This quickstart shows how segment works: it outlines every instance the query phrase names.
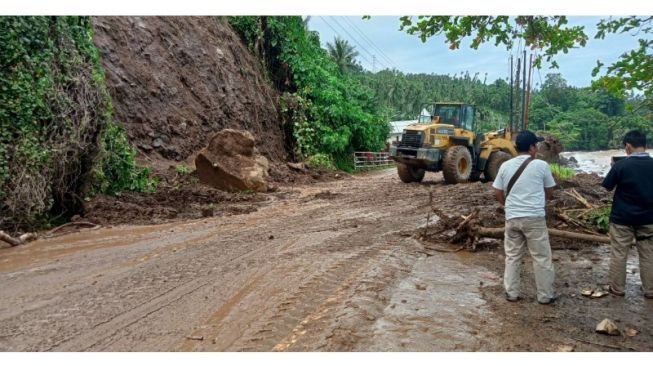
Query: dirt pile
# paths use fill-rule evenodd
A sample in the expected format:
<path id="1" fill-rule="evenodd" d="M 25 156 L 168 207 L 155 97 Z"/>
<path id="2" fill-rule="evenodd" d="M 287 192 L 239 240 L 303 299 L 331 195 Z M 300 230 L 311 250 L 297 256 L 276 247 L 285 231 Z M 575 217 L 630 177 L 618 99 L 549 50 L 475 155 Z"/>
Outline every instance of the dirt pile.
<path id="1" fill-rule="evenodd" d="M 257 211 L 260 205 L 269 199 L 264 195 L 253 193 L 230 193 L 214 189 L 201 183 L 195 174 L 179 174 L 171 167 L 168 174 L 161 176 L 162 180 L 154 193 L 145 193 L 127 192 L 115 197 L 102 195 L 95 197 L 85 204 L 83 218 L 84 220 L 103 225 L 128 224 L 154 224 L 189 219 L 196 219 L 209 216 L 224 216 L 246 214 Z"/>
<path id="2" fill-rule="evenodd" d="M 264 192 L 268 190 L 267 178 L 269 165 L 267 159 L 259 154 L 254 145 L 254 138 L 249 132 L 229 129 L 225 129 L 214 135 L 211 139 L 208 147 L 201 151 L 195 160 L 196 169 L 200 181 L 212 187 L 228 191 L 249 190 Z"/>
<path id="3" fill-rule="evenodd" d="M 560 163 L 560 154 L 563 150 L 563 146 L 561 141 L 554 135 L 544 133 L 542 136 L 544 137 L 544 141 L 538 143 L 538 157 L 550 163 Z"/>
<path id="4" fill-rule="evenodd" d="M 208 144 L 208 136 L 225 128 L 247 129 L 256 137 L 258 149 L 270 160 L 285 160 L 284 136 L 277 104 L 278 94 L 264 79 L 258 64 L 237 35 L 232 31 L 225 18 L 215 17 L 94 17 L 93 22 L 95 32 L 94 41 L 101 53 L 101 61 L 106 71 L 107 83 L 114 104 L 114 118 L 127 128 L 130 139 L 148 157 L 178 161 L 187 160 Z"/>

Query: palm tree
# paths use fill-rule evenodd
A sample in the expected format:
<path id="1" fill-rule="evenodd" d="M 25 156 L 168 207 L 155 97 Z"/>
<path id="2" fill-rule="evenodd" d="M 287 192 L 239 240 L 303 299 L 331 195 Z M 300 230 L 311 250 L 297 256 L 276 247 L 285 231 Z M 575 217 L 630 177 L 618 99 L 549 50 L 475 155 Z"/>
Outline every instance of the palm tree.
<path id="1" fill-rule="evenodd" d="M 356 67 L 356 62 L 355 58 L 360 54 L 356 51 L 354 46 L 350 45 L 348 41 L 335 36 L 333 44 L 327 42 L 327 48 L 330 55 L 334 60 L 343 74 L 352 69 Z"/>

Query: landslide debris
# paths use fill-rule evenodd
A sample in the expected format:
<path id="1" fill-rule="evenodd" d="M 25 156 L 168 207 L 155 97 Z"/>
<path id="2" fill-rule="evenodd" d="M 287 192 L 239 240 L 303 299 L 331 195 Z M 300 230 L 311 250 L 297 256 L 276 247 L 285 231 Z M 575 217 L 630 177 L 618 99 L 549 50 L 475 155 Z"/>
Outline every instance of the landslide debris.
<path id="1" fill-rule="evenodd" d="M 251 190 L 265 193 L 268 189 L 267 179 L 269 166 L 267 160 L 264 156 L 260 155 L 254 146 L 255 142 L 254 138 L 250 132 L 230 129 L 226 129 L 219 132 L 212 137 L 207 148 L 203 149 L 196 157 L 195 164 L 200 181 L 214 188 L 228 191 Z"/>
<path id="2" fill-rule="evenodd" d="M 428 245 L 441 243 L 454 244 L 472 250 L 484 245 L 497 245 L 502 242 L 495 240 L 485 240 L 485 238 L 502 236 L 505 221 L 503 208 L 496 202 L 491 184 L 478 182 L 447 187 L 446 196 L 454 198 L 449 202 L 455 202 L 456 206 L 443 206 L 438 203 L 437 195 L 443 193 L 435 192 L 427 205 L 430 206 L 427 226 L 415 233 L 415 236 Z M 610 194 L 601 186 L 602 178 L 596 174 L 581 173 L 571 178 L 559 182 L 552 201 L 547 202 L 547 225 L 550 230 L 552 248 L 578 249 L 588 245 L 604 242 L 608 239 L 604 232 L 588 222 L 589 217 L 593 212 L 610 207 Z"/>
<path id="3" fill-rule="evenodd" d="M 106 82 L 113 101 L 115 119 L 127 129 L 131 141 L 147 158 L 181 161 L 190 159 L 209 143 L 207 136 L 226 128 L 249 130 L 259 143 L 257 147 L 269 160 L 285 161 L 284 134 L 278 107 L 278 93 L 264 78 L 258 63 L 223 17 L 93 17 L 94 41 L 101 54 L 101 61 L 106 73 Z"/>

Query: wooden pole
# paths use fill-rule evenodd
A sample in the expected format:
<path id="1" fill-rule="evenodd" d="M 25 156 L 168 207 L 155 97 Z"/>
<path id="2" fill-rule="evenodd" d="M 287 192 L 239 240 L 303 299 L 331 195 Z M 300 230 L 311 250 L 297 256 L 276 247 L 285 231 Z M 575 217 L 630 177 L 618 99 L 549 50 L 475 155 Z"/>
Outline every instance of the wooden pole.
<path id="1" fill-rule="evenodd" d="M 550 236 L 553 236 L 586 241 L 590 241 L 604 243 L 610 243 L 610 238 L 607 236 L 594 235 L 578 233 L 572 232 L 549 228 L 548 230 Z M 504 234 L 505 228 L 493 228 L 477 227 L 472 230 L 479 236 L 488 237 L 503 238 Z"/>
<path id="2" fill-rule="evenodd" d="M 528 117 L 530 101 L 531 93 L 531 82 L 533 58 L 533 54 L 531 52 L 529 63 L 529 67 L 527 87 L 524 118 L 524 129 L 528 129 Z"/>

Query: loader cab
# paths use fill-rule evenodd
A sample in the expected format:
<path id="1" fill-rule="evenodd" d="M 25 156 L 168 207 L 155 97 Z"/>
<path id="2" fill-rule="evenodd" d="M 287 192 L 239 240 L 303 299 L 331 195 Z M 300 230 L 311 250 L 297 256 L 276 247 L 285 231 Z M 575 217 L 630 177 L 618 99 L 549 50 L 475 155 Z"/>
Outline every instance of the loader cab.
<path id="1" fill-rule="evenodd" d="M 424 105 L 418 118 L 418 122 L 427 124 L 431 123 L 450 124 L 457 128 L 461 128 L 466 130 L 473 131 L 475 127 L 475 106 L 456 102 L 437 102 L 430 104 Z"/>

